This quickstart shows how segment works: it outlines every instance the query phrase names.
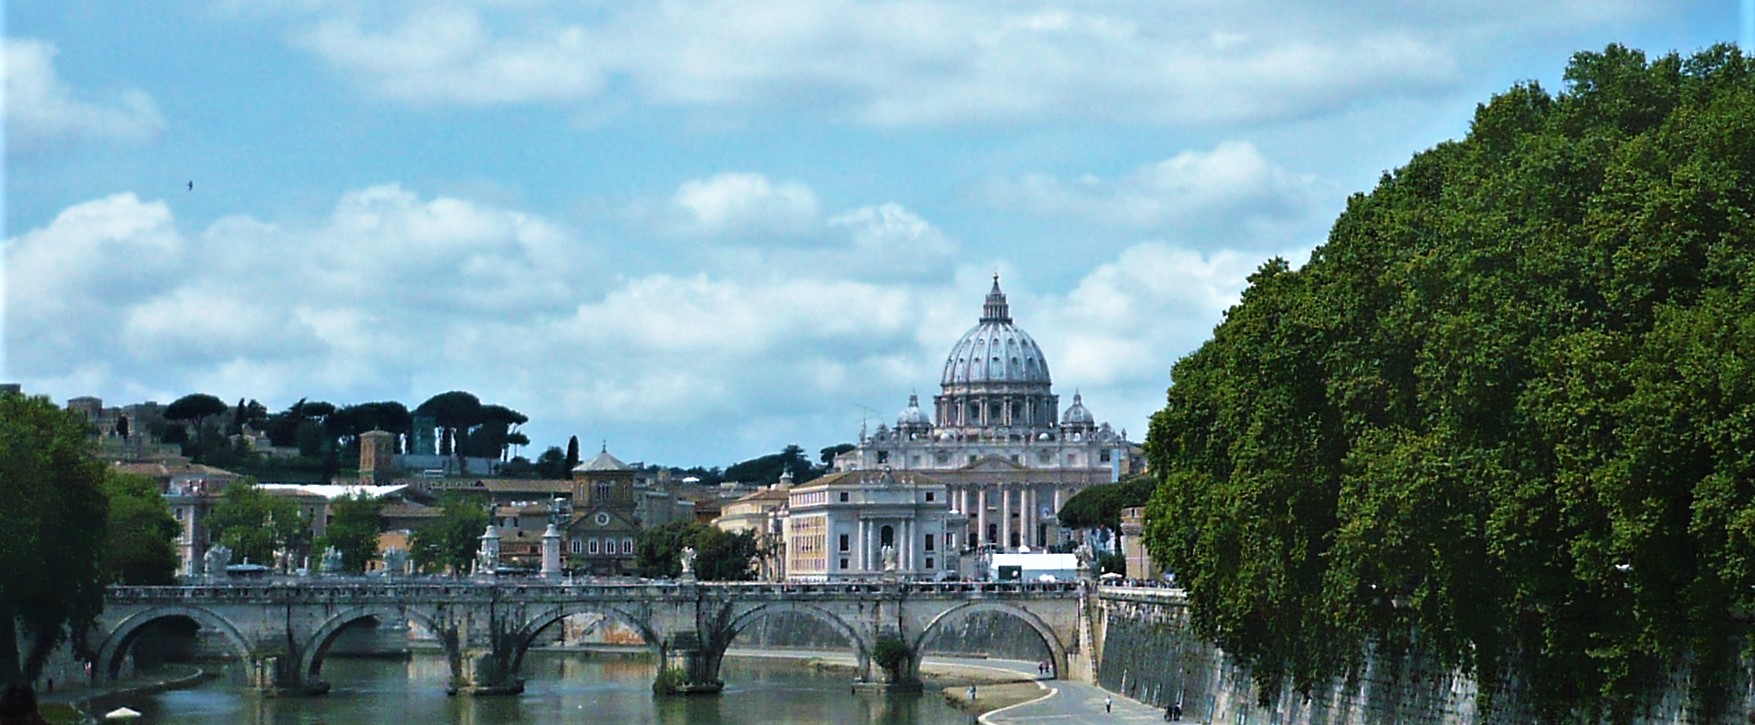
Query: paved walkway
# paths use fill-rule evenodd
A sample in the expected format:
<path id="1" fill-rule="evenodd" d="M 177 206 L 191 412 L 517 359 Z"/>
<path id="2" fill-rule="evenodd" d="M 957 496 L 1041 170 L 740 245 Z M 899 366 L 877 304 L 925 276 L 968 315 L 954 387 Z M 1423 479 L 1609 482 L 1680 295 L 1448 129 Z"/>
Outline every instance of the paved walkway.
<path id="1" fill-rule="evenodd" d="M 980 717 L 978 721 L 986 725 L 1068 725 L 1076 723 L 1128 723 L 1163 722 L 1164 713 L 1163 709 L 1112 693 L 1095 686 L 1063 680 L 1050 680 L 1042 683 L 1049 691 L 1043 698 L 993 711 Z M 1110 711 L 1105 712 L 1104 700 L 1111 697 Z"/>
<path id="2" fill-rule="evenodd" d="M 923 668 L 941 671 L 957 668 L 976 668 L 1016 675 L 1023 679 L 1035 679 L 1044 690 L 1044 697 L 992 711 L 977 719 L 984 725 L 1070 725 L 1080 723 L 1163 723 L 1163 709 L 1112 693 L 1096 686 L 1064 680 L 1044 679 L 1035 672 L 1035 662 L 929 656 L 922 659 Z M 811 658 L 852 663 L 851 656 L 835 653 L 759 650 L 733 650 L 746 656 Z M 1104 700 L 1111 697 L 1110 711 L 1105 713 Z"/>

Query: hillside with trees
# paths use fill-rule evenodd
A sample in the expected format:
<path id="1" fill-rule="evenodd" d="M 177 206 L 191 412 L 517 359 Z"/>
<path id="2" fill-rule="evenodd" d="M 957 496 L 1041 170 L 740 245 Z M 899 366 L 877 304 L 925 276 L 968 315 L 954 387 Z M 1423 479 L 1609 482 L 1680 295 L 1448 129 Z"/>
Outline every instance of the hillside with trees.
<path id="1" fill-rule="evenodd" d="M 1573 57 L 1559 94 L 1526 82 L 1478 107 L 1466 138 L 1418 154 L 1366 194 L 1356 195 L 1302 269 L 1276 259 L 1263 265 L 1207 343 L 1175 365 L 1167 406 L 1153 418 L 1146 451 L 1161 483 L 1151 502 L 1148 546 L 1188 585 L 1197 630 L 1239 658 L 1271 697 L 1283 684 L 1305 694 L 1358 667 L 1370 643 L 1387 656 L 1415 645 L 1477 676 L 1487 701 L 1515 670 L 1522 694 L 1543 718 L 1624 721 L 1682 665 L 1705 703 L 1722 702 L 1755 589 L 1755 199 L 1755 65 L 1730 46 L 1654 59 L 1613 46 Z"/>

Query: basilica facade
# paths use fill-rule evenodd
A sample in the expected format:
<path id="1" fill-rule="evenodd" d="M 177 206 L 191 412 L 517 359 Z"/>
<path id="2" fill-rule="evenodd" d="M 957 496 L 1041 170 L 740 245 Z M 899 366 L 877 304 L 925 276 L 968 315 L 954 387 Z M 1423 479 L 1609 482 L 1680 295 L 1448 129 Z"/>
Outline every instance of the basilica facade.
<path id="1" fill-rule="evenodd" d="M 1045 357 L 1033 338 L 1014 324 L 996 274 L 977 323 L 955 343 L 945 361 L 939 390 L 928 411 L 913 394 L 893 427 L 881 423 L 874 432 L 863 430 L 856 448 L 835 458 L 837 471 L 919 471 L 946 485 L 951 508 L 968 516 L 967 543 L 994 550 L 1038 549 L 1067 542 L 1070 533 L 1058 526 L 1056 516 L 1064 500 L 1088 486 L 1111 484 L 1144 466 L 1139 447 L 1105 423 L 1099 424 L 1076 392 L 1071 405 L 1061 412 Z"/>

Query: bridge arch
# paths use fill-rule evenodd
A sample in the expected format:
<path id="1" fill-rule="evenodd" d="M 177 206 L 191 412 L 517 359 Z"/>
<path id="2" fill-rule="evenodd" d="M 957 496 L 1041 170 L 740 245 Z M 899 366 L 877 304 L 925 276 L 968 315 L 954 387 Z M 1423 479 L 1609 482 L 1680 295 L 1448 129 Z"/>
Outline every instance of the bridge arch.
<path id="1" fill-rule="evenodd" d="M 326 653 L 342 630 L 351 625 L 365 619 L 375 619 L 380 622 L 416 620 L 434 634 L 443 646 L 454 675 L 458 672 L 460 656 L 456 641 L 445 635 L 443 630 L 432 617 L 418 609 L 390 604 L 371 604 L 344 610 L 331 616 L 310 636 L 306 639 L 300 651 L 299 671 L 309 678 L 316 679 L 319 675 Z"/>
<path id="2" fill-rule="evenodd" d="M 948 609 L 933 617 L 911 644 L 910 651 L 918 653 L 931 636 L 943 625 L 959 617 L 982 612 L 994 612 L 1004 614 L 1022 621 L 1035 631 L 1049 649 L 1057 677 L 1065 677 L 1067 672 L 1067 651 L 1065 645 L 1051 627 L 1037 615 L 1026 608 L 1006 602 L 980 600 L 963 603 Z"/>
<path id="3" fill-rule="evenodd" d="M 854 648 L 855 658 L 862 671 L 871 656 L 872 644 L 854 627 L 837 615 L 823 607 L 805 602 L 783 601 L 772 601 L 760 604 L 745 611 L 733 618 L 727 628 L 726 645 L 730 644 L 739 634 L 756 621 L 768 616 L 792 613 L 803 614 L 826 624 L 847 638 Z"/>
<path id="4" fill-rule="evenodd" d="M 575 602 L 542 610 L 527 619 L 514 634 L 515 651 L 511 660 L 510 673 L 521 673 L 522 661 L 538 635 L 545 629 L 570 616 L 581 614 L 598 614 L 626 625 L 638 632 L 647 645 L 656 653 L 661 653 L 662 640 L 647 621 L 617 606 L 591 602 Z"/>
<path id="5" fill-rule="evenodd" d="M 138 611 L 125 617 L 112 629 L 98 649 L 98 667 L 103 676 L 110 679 L 119 677 L 122 663 L 138 635 L 151 623 L 170 618 L 186 618 L 220 633 L 246 664 L 254 660 L 255 650 L 235 625 L 221 616 L 204 608 L 186 605 L 162 605 Z"/>

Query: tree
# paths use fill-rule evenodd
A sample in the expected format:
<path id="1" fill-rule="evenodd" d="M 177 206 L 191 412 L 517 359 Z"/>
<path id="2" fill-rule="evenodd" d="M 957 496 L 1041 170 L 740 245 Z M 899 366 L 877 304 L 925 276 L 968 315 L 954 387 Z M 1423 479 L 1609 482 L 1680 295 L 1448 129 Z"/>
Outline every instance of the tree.
<path id="1" fill-rule="evenodd" d="M 208 518 L 208 530 L 218 534 L 221 542 L 233 552 L 234 561 L 273 562 L 277 548 L 296 555 L 309 552 L 310 536 L 309 522 L 293 500 L 267 493 L 248 480 L 241 480 L 228 486 Z"/>
<path id="2" fill-rule="evenodd" d="M 343 571 L 351 573 L 364 572 L 369 562 L 378 557 L 378 537 L 382 530 L 382 501 L 363 492 L 352 496 L 343 496 L 332 501 L 329 506 L 330 520 L 322 537 L 316 541 L 314 549 L 321 552 L 333 547 L 341 554 Z"/>
<path id="3" fill-rule="evenodd" d="M 787 445 L 782 452 L 763 456 L 738 463 L 726 468 L 723 475 L 726 479 L 749 483 L 772 484 L 777 482 L 783 473 L 791 471 L 795 485 L 807 482 L 821 475 L 821 470 L 813 466 L 799 445 Z"/>
<path id="4" fill-rule="evenodd" d="M 55 407 L 47 398 L 0 392 L 0 543 L 0 638 L 0 683 L 36 678 L 55 647 L 72 633 L 84 633 L 102 607 L 102 589 L 99 565 L 107 502 L 103 494 L 104 465 L 88 454 L 84 419 Z"/>
<path id="5" fill-rule="evenodd" d="M 565 470 L 569 473 L 581 463 L 580 448 L 579 441 L 577 436 L 570 436 L 567 447 L 565 458 Z"/>
<path id="6" fill-rule="evenodd" d="M 682 520 L 643 530 L 636 543 L 636 566 L 641 576 L 651 578 L 674 578 L 680 575 L 681 552 L 684 547 L 692 547 L 696 550 L 695 571 L 697 578 L 706 581 L 740 581 L 753 577 L 751 562 L 757 555 L 757 541 L 749 531 L 735 534 L 692 521 Z"/>
<path id="7" fill-rule="evenodd" d="M 451 439 L 455 445 L 460 433 L 466 434 L 470 428 L 479 424 L 482 419 L 482 406 L 479 399 L 472 394 L 462 391 L 450 391 L 433 396 L 416 408 L 414 415 L 431 416 L 443 432 L 443 437 Z M 464 455 L 461 448 L 456 448 L 457 453 L 460 457 Z"/>
<path id="8" fill-rule="evenodd" d="M 1058 520 L 1062 526 L 1075 529 L 1102 528 L 1108 530 L 1112 536 L 1120 535 L 1120 514 L 1123 509 L 1146 506 L 1156 486 L 1156 480 L 1148 476 L 1137 476 L 1127 480 L 1112 484 L 1095 485 L 1086 488 L 1064 501 L 1058 515 Z"/>
<path id="9" fill-rule="evenodd" d="M 104 582 L 132 585 L 166 585 L 174 583 L 178 563 L 174 541 L 181 530 L 154 481 L 143 476 L 119 473 L 111 469 L 104 478 L 103 489 L 109 503 L 102 548 L 101 578 Z"/>
<path id="10" fill-rule="evenodd" d="M 1240 659 L 1266 698 L 1358 671 L 1366 651 L 1386 656 L 1416 648 L 1475 675 L 1484 705 L 1514 669 L 1539 720 L 1630 720 L 1672 673 L 1686 668 L 1705 712 L 1722 703 L 1737 654 L 1729 643 L 1755 600 L 1755 498 L 1747 462 L 1755 458 L 1755 388 L 1746 362 L 1755 351 L 1755 300 L 1747 271 L 1755 268 L 1755 147 L 1755 64 L 1730 45 L 1657 59 L 1615 46 L 1573 57 L 1561 94 L 1522 84 L 1478 107 L 1467 137 L 1423 152 L 1348 203 L 1326 242 L 1296 271 L 1281 259 L 1263 264 L 1207 343 L 1175 364 L 1165 407 L 1153 417 L 1145 450 L 1159 485 L 1151 500 L 1145 540 L 1153 554 L 1186 581 L 1194 629 Z"/>
<path id="11" fill-rule="evenodd" d="M 851 443 L 842 443 L 820 449 L 820 460 L 821 460 L 824 471 L 833 466 L 834 460 L 838 455 L 855 450 L 856 446 Z"/>
<path id="12" fill-rule="evenodd" d="M 568 479 L 570 469 L 566 464 L 566 456 L 558 446 L 551 446 L 540 455 L 533 466 L 538 477 L 546 479 Z"/>
<path id="13" fill-rule="evenodd" d="M 455 574 L 463 574 L 469 570 L 479 544 L 479 538 L 484 532 L 491 519 L 484 505 L 462 495 L 450 494 L 443 500 L 439 518 L 422 526 L 414 532 L 411 542 L 411 554 L 417 569 L 431 573 L 439 573 L 448 569 Z"/>

